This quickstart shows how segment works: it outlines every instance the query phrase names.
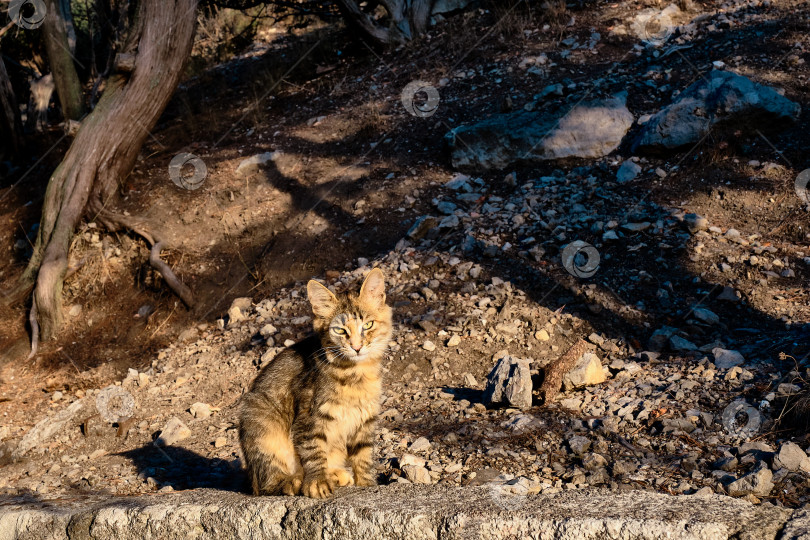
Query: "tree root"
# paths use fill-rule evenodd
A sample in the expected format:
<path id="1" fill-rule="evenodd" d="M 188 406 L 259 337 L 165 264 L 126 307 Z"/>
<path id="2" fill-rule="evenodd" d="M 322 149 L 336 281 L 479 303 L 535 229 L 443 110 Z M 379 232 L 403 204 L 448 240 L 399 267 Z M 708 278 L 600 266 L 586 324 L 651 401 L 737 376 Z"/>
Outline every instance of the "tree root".
<path id="1" fill-rule="evenodd" d="M 31 349 L 29 355 L 25 361 L 28 362 L 35 358 L 38 352 L 39 340 L 39 331 L 40 333 L 39 324 L 37 318 L 37 304 L 36 297 L 32 297 L 32 305 L 29 314 L 29 322 L 31 326 L 32 333 L 31 342 Z"/>
<path id="2" fill-rule="evenodd" d="M 193 308 L 194 302 L 192 292 L 188 286 L 187 286 L 176 276 L 167 263 L 160 258 L 160 253 L 162 248 L 163 242 L 159 241 L 152 245 L 149 260 L 151 266 L 161 274 L 168 285 L 181 299 L 189 309 Z"/>

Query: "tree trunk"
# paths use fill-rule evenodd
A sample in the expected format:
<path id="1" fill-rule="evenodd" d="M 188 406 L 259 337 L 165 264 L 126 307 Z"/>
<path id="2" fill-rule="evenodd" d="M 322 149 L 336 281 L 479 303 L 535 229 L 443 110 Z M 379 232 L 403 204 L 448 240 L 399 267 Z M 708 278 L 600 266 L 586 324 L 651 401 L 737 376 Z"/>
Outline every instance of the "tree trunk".
<path id="1" fill-rule="evenodd" d="M 50 179 L 46 192 L 41 221 L 33 255 L 23 276 L 23 282 L 35 282 L 33 301 L 42 338 L 46 340 L 54 337 L 60 328 L 63 320 L 61 296 L 64 277 L 67 269 L 69 246 L 77 224 L 86 211 L 92 212 L 93 218 L 109 228 L 147 228 L 147 225 L 114 213 L 112 207 L 119 183 L 129 175 L 142 145 L 150 130 L 156 123 L 178 84 L 193 42 L 197 0 L 141 0 L 123 53 L 135 54 L 134 70 L 128 74 L 116 73 L 107 81 L 105 90 L 96 108 L 84 121 L 65 157 Z"/>
<path id="2" fill-rule="evenodd" d="M 378 21 L 361 9 L 360 4 L 357 0 L 337 0 L 338 7 L 349 25 L 357 29 L 368 39 L 380 46 L 394 45 L 412 40 L 425 32 L 429 24 L 433 5 L 436 0 L 380 0 L 380 3 L 388 13 L 388 17 Z"/>
<path id="3" fill-rule="evenodd" d="M 61 8 L 61 0 L 45 0 L 47 12 L 43 26 L 45 46 L 63 114 L 66 120 L 80 120 L 84 113 L 84 108 L 82 88 L 76 69 L 68 38 L 67 23 Z"/>
<path id="4" fill-rule="evenodd" d="M 17 101 L 1 56 L 0 57 L 0 161 L 12 158 L 18 156 L 23 147 L 23 131 Z"/>
<path id="5" fill-rule="evenodd" d="M 75 54 L 77 39 L 74 21 L 70 5 L 70 0 L 60 0 L 61 12 L 62 13 L 65 27 L 66 37 L 69 49 L 72 54 Z"/>

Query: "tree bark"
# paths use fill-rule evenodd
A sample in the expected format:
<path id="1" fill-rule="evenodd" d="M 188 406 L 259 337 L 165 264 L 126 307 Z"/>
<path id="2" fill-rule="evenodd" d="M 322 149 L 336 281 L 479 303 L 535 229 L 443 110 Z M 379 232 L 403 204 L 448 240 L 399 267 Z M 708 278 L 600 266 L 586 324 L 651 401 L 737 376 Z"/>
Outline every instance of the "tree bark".
<path id="1" fill-rule="evenodd" d="M 383 24 L 361 9 L 360 4 L 357 0 L 337 0 L 338 7 L 349 25 L 357 29 L 368 39 L 374 43 L 381 46 L 394 45 L 414 39 L 425 32 L 429 24 L 432 11 L 435 0 L 380 0 L 380 3 L 388 13 L 387 24 Z"/>
<path id="2" fill-rule="evenodd" d="M 96 108 L 85 119 L 65 157 L 50 179 L 46 192 L 41 221 L 33 255 L 23 276 L 23 281 L 35 282 L 34 294 L 37 310 L 37 320 L 42 340 L 51 339 L 58 333 L 63 321 L 61 296 L 68 260 L 69 246 L 78 222 L 87 211 L 93 218 L 109 228 L 133 228 L 137 220 L 116 214 L 113 208 L 119 183 L 129 175 L 144 141 L 162 113 L 178 84 L 191 50 L 195 29 L 197 0 L 142 0 L 138 6 L 123 53 L 136 53 L 134 70 L 127 74 L 117 73 L 111 76 Z"/>
<path id="3" fill-rule="evenodd" d="M 10 80 L 1 56 L 0 57 L 0 160 L 8 159 L 12 157 L 17 156 L 23 147 L 23 130 L 17 102 Z"/>
<path id="4" fill-rule="evenodd" d="M 43 26 L 43 34 L 47 55 L 63 114 L 66 120 L 80 120 L 84 113 L 84 106 L 82 88 L 76 69 L 68 38 L 66 19 L 61 8 L 61 0 L 45 0 L 47 12 Z"/>
<path id="5" fill-rule="evenodd" d="M 588 343 L 579 338 L 571 347 L 567 352 L 547 366 L 544 371 L 544 378 L 539 391 L 541 397 L 545 406 L 550 404 L 557 396 L 561 388 L 563 379 L 566 374 L 571 371 L 579 359 L 588 349 Z"/>

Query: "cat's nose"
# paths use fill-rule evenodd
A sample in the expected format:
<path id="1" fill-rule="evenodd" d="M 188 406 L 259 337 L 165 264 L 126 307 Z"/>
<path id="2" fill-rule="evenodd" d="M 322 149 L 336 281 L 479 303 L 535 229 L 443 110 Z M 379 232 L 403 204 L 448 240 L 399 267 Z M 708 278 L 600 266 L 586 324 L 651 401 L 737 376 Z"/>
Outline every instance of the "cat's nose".
<path id="1" fill-rule="evenodd" d="M 352 345 L 352 348 L 357 352 L 359 352 L 362 348 L 362 344 L 358 345 Z"/>

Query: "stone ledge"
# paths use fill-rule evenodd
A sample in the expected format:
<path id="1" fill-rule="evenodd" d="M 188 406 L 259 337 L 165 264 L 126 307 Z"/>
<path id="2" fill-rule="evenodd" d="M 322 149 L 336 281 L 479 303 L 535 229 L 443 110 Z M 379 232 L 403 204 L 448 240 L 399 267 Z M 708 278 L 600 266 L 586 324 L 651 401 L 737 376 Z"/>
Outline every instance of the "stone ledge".
<path id="1" fill-rule="evenodd" d="M 806 511 L 794 512 L 765 504 L 756 506 L 744 501 L 718 495 L 704 497 L 667 495 L 643 491 L 616 492 L 592 490 L 523 497 L 499 493 L 493 488 L 395 485 L 368 489 L 343 489 L 326 502 L 297 497 L 252 497 L 237 493 L 207 489 L 128 498 L 91 497 L 72 501 L 0 501 L 0 540 L 23 539 L 96 539 L 100 540 L 266 538 L 297 540 L 326 539 L 371 540 L 383 539 L 494 540 L 522 538 L 572 540 L 607 538 L 648 539 L 774 539 L 807 537 Z"/>

